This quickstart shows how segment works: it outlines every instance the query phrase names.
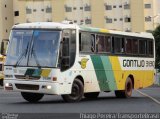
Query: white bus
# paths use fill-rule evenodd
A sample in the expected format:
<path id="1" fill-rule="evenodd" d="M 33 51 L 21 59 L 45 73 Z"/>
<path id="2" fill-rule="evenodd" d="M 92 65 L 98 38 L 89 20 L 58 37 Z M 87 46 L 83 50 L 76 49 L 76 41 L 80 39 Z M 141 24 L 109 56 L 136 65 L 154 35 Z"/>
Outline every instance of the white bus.
<path id="1" fill-rule="evenodd" d="M 151 33 L 134 33 L 115 31 L 104 29 L 87 27 L 64 23 L 44 23 L 26 23 L 13 26 L 13 28 L 10 37 L 9 46 L 7 52 L 7 56 L 4 71 L 5 69 L 5 82 L 4 89 L 7 90 L 21 92 L 22 97 L 29 102 L 37 102 L 46 94 L 61 95 L 64 100 L 68 102 L 75 102 L 80 101 L 83 97 L 90 98 L 97 98 L 100 92 L 104 92 L 115 91 L 115 96 L 123 98 L 129 98 L 132 94 L 132 89 L 138 89 L 147 87 L 152 85 L 154 80 L 155 52 L 155 42 Z"/>

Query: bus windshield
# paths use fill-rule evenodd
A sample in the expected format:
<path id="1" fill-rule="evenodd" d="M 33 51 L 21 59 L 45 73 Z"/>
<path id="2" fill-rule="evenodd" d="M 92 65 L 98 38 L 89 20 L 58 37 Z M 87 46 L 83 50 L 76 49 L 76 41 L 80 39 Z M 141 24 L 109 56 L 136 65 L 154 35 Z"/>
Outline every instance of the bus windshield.
<path id="1" fill-rule="evenodd" d="M 56 67 L 57 63 L 57 60 L 60 41 L 60 31 L 42 30 L 12 30 L 10 42 L 8 52 L 7 54 L 6 65 L 21 66 L 26 66 L 37 67 L 35 66 L 42 67 Z"/>

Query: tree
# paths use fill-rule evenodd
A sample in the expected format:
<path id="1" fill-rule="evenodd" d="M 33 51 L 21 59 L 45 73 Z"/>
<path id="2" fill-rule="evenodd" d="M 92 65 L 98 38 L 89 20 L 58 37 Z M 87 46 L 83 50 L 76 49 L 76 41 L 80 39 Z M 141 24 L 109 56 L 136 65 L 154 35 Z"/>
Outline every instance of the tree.
<path id="1" fill-rule="evenodd" d="M 160 69 L 160 26 L 159 26 L 153 31 L 153 35 L 155 39 L 156 51 L 156 68 L 159 69 Z"/>

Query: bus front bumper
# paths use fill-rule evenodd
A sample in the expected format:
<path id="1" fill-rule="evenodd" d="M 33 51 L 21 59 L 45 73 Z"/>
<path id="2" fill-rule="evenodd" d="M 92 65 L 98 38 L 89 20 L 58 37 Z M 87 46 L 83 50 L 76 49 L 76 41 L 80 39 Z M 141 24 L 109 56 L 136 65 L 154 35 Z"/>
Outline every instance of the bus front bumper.
<path id="1" fill-rule="evenodd" d="M 4 80 L 4 90 L 10 91 L 25 92 L 38 93 L 47 94 L 51 94 L 60 95 L 59 88 L 60 83 L 59 85 L 59 83 L 47 82 L 40 82 L 30 81 L 26 81 L 10 80 Z"/>

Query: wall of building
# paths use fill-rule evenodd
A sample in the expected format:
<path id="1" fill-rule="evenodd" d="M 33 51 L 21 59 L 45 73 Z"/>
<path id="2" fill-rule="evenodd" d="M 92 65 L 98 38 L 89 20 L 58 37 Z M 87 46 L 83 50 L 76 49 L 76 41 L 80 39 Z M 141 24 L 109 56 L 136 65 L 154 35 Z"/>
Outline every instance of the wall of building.
<path id="1" fill-rule="evenodd" d="M 9 37 L 10 31 L 12 27 L 13 23 L 13 1 L 9 0 L 1 0 L 0 3 L 0 43 L 3 39 L 4 40 L 10 39 L 7 37 Z"/>

